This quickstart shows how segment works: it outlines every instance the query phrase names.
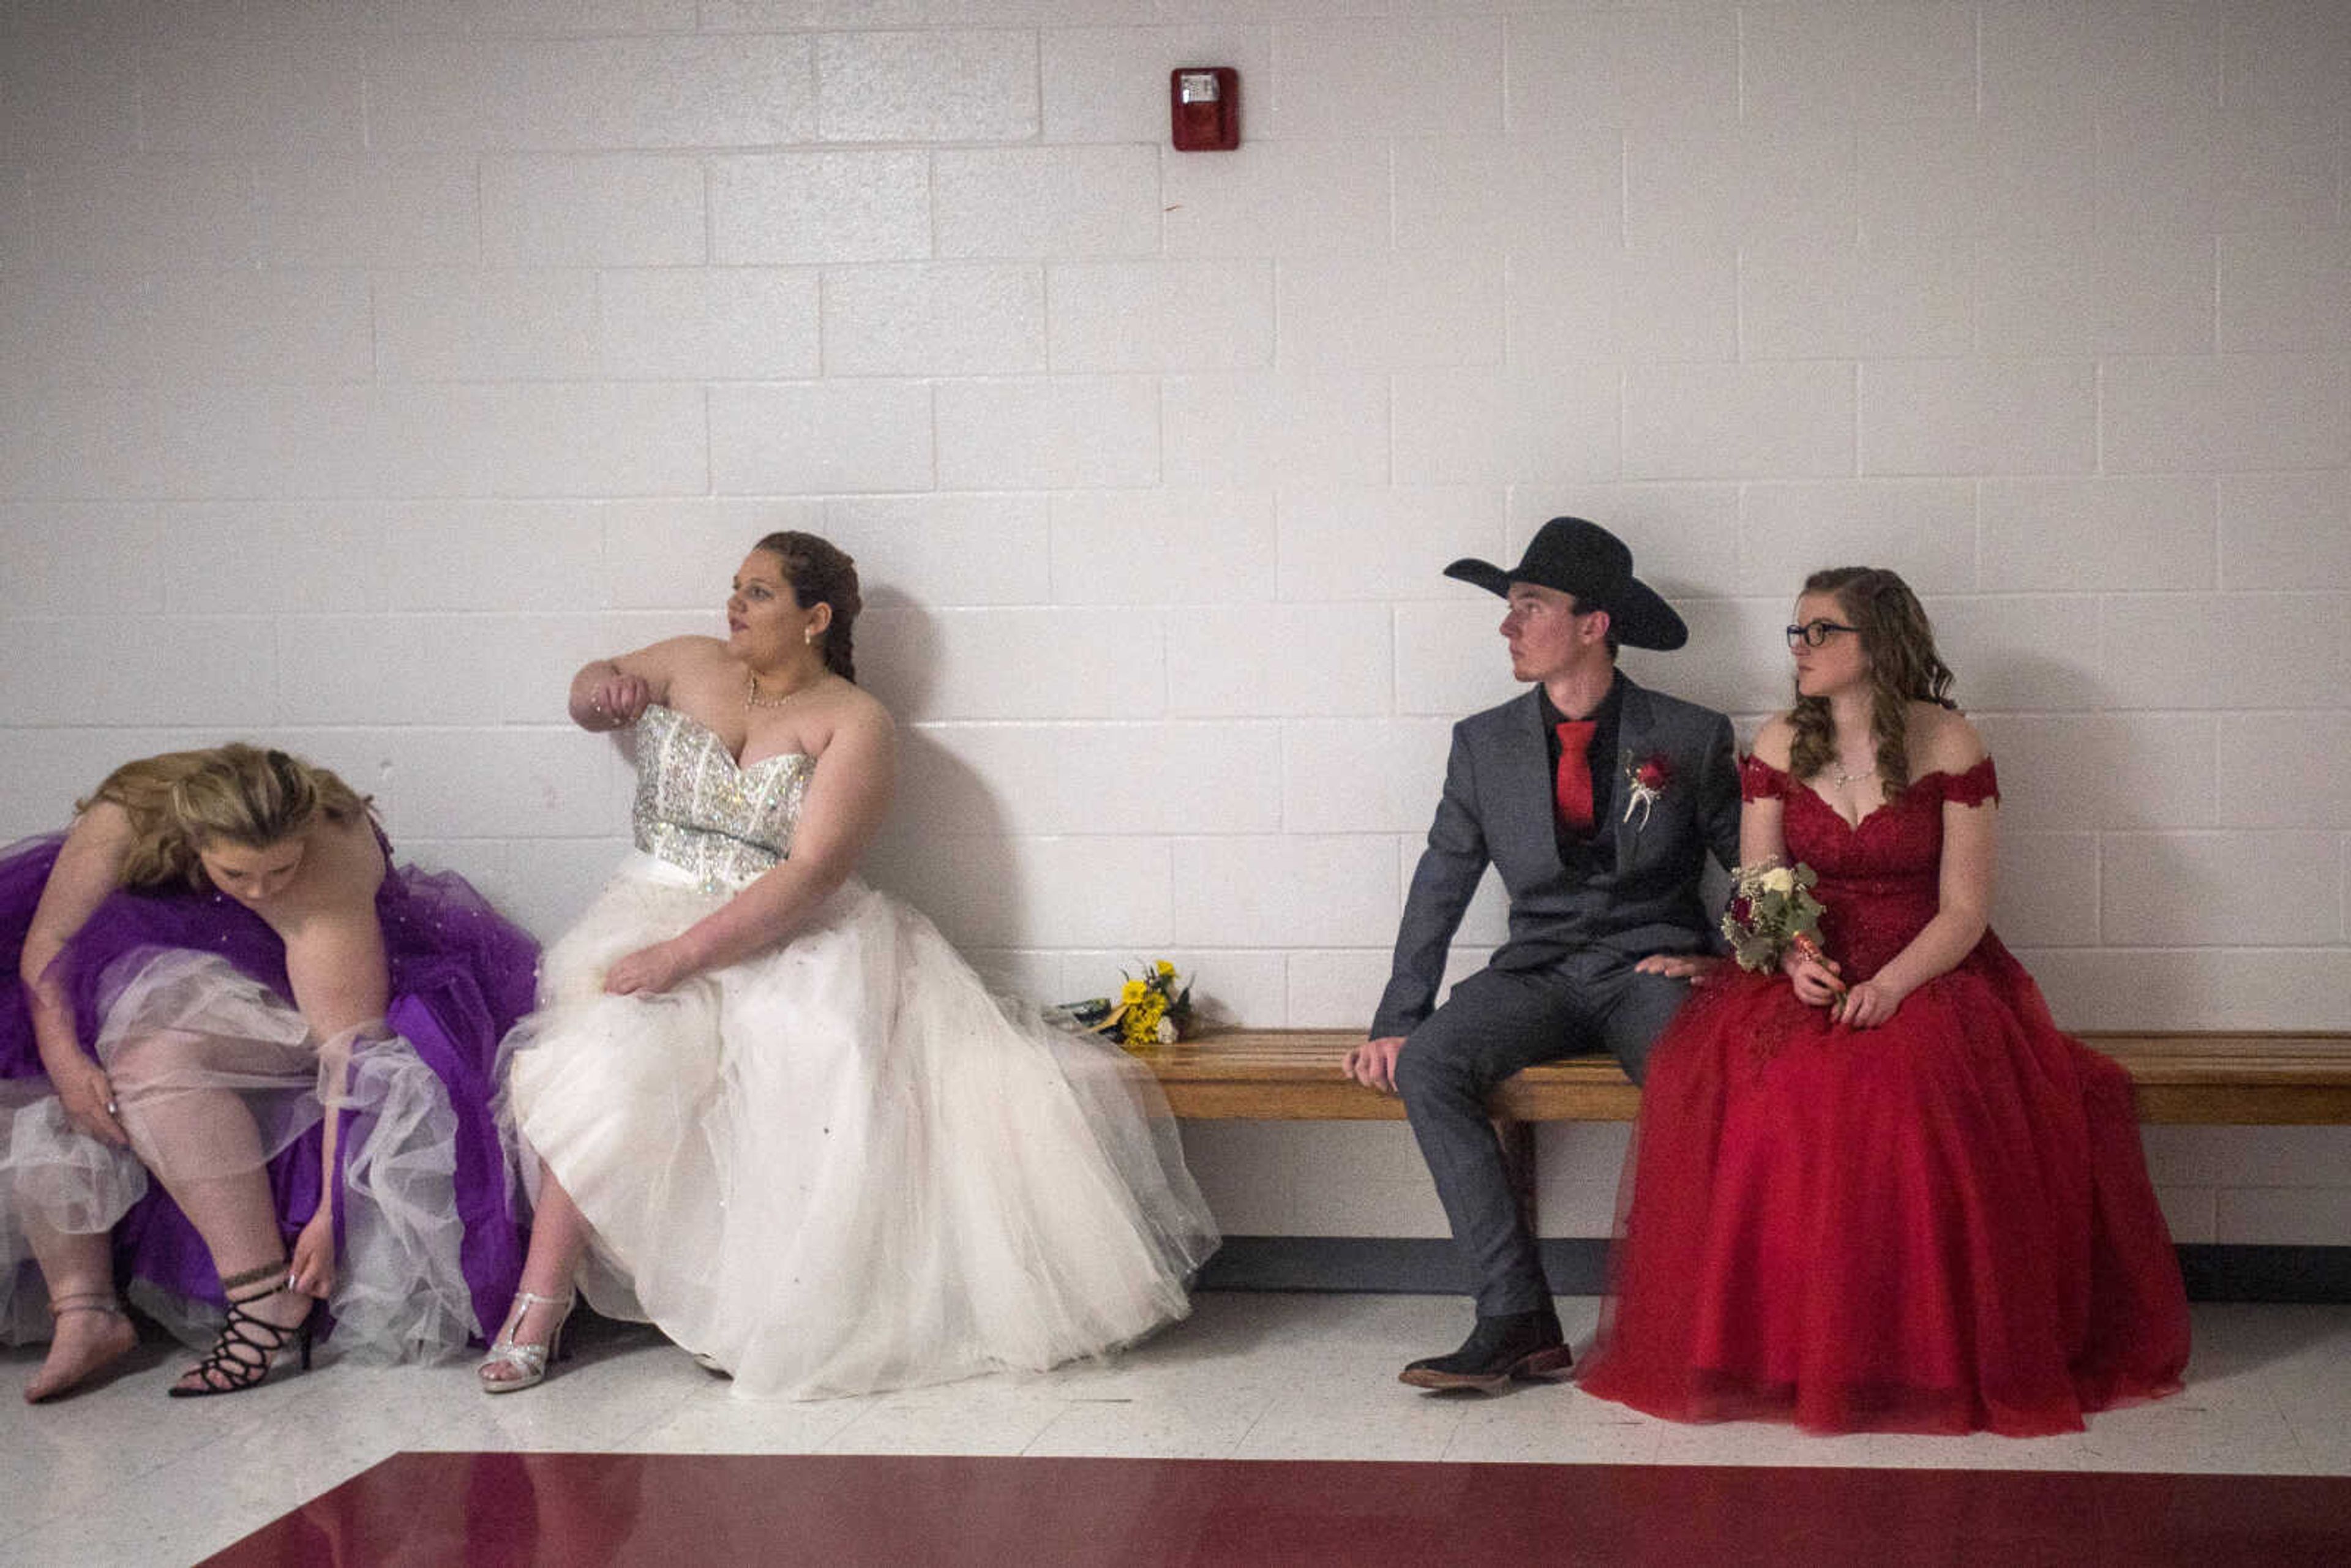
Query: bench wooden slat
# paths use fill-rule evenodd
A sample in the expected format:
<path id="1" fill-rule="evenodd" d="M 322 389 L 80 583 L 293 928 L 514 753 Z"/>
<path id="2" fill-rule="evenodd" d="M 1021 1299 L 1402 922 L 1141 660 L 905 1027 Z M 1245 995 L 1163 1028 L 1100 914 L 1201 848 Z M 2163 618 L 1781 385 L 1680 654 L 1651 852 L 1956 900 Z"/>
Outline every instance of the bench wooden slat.
<path id="1" fill-rule="evenodd" d="M 2083 1034 L 2086 1042 L 2117 1061 L 2133 1078 L 2139 1118 L 2147 1123 L 2219 1124 L 2351 1124 L 2351 1035 L 2297 1033 L 2157 1033 L 2117 1032 Z M 1364 1038 L 1359 1030 L 1240 1029 L 1137 1053 L 1156 1073 L 1178 1118 L 1250 1120 L 1395 1120 L 1403 1117 L 1401 1103 L 1343 1080 L 1337 1066 L 1346 1051 Z M 1531 1067 L 1503 1085 L 1493 1103 L 1496 1114 L 1520 1121 L 1632 1121 L 1640 1097 L 1612 1059 L 1593 1055 Z"/>

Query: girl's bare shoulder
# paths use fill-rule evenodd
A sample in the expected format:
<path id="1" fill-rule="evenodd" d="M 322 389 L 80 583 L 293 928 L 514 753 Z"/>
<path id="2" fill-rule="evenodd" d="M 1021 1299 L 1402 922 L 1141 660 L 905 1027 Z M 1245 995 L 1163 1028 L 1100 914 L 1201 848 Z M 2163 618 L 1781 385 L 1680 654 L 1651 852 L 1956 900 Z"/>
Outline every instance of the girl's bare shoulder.
<path id="1" fill-rule="evenodd" d="M 1789 765 L 1795 736 L 1795 729 L 1792 713 L 1782 712 L 1771 716 L 1757 732 L 1751 754 L 1766 764 L 1784 771 Z"/>
<path id="2" fill-rule="evenodd" d="M 1935 771 L 1959 773 L 1975 765 L 1987 755 L 1987 747 L 1977 728 L 1960 711 L 1922 702 L 1910 705 L 1908 747 L 1913 775 Z"/>

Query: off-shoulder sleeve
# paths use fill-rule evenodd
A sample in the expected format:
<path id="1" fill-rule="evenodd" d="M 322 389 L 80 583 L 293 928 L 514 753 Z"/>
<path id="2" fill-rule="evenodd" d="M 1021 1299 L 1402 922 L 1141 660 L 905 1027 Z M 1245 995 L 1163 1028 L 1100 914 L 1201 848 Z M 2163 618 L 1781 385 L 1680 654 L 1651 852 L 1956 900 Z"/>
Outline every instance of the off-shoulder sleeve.
<path id="1" fill-rule="evenodd" d="M 1943 794 L 1946 801 L 1970 808 L 1978 807 L 1988 801 L 1998 802 L 2000 795 L 1993 758 L 1988 755 L 1973 766 L 1956 775 L 1946 775 Z"/>
<path id="2" fill-rule="evenodd" d="M 1741 759 L 1740 767 L 1741 801 L 1782 798 L 1788 779 L 1787 774 L 1752 755 Z"/>

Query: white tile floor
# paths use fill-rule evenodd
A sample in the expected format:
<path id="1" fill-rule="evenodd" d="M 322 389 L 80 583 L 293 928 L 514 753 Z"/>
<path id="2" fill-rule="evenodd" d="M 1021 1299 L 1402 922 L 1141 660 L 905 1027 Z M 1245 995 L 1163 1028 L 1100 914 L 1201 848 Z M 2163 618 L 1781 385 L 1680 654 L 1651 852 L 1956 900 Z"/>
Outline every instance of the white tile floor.
<path id="1" fill-rule="evenodd" d="M 162 1391 L 184 1356 L 151 1346 L 141 1368 L 87 1396 L 40 1409 L 0 1399 L 0 1563 L 186 1564 L 400 1449 L 582 1449 L 642 1452 L 883 1452 L 1562 1462 L 1791 1464 L 2351 1474 L 2351 1307 L 2206 1305 L 2195 1311 L 2196 1354 L 2184 1396 L 2095 1417 L 2086 1434 L 2037 1440 L 1878 1437 L 1815 1439 L 1768 1426 L 1673 1427 L 1557 1386 L 1533 1386 L 1499 1397 L 1423 1396 L 1393 1381 L 1404 1359 L 1449 1347 L 1466 1326 L 1464 1303 L 1446 1297 L 1207 1293 L 1191 1321 L 1112 1364 L 818 1404 L 747 1402 L 647 1331 L 602 1325 L 548 1386 L 496 1400 L 477 1394 L 469 1367 L 321 1368 L 225 1401 L 167 1401 Z M 37 1353 L 0 1352 L 0 1378 L 12 1391 L 31 1374 Z M 1590 1332 L 1594 1302 L 1573 1298 L 1560 1303 L 1572 1335 Z"/>

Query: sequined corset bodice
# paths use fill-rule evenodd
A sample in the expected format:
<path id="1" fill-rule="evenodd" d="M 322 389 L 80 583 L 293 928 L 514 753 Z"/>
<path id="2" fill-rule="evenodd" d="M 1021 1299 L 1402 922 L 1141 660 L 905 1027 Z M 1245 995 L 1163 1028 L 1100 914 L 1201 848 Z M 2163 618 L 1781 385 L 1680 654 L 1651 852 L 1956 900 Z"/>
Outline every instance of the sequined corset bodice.
<path id="1" fill-rule="evenodd" d="M 1783 837 L 1788 860 L 1810 865 L 1820 875 L 1815 891 L 1823 906 L 1820 930 L 1825 947 L 1853 978 L 1867 977 L 1903 949 L 1938 912 L 1944 804 L 1973 807 L 1999 798 L 1993 761 L 1988 757 L 1959 774 L 1938 771 L 1924 774 L 1856 825 L 1848 823 L 1812 787 L 1752 757 L 1740 768 L 1743 799 L 1779 799 L 1784 803 Z"/>
<path id="2" fill-rule="evenodd" d="M 696 719 L 657 704 L 645 709 L 636 725 L 637 786 L 632 810 L 632 833 L 637 848 L 688 873 L 707 892 L 737 888 L 773 866 L 787 854 L 815 761 L 805 754 L 780 754 L 741 768 L 718 736 Z"/>

